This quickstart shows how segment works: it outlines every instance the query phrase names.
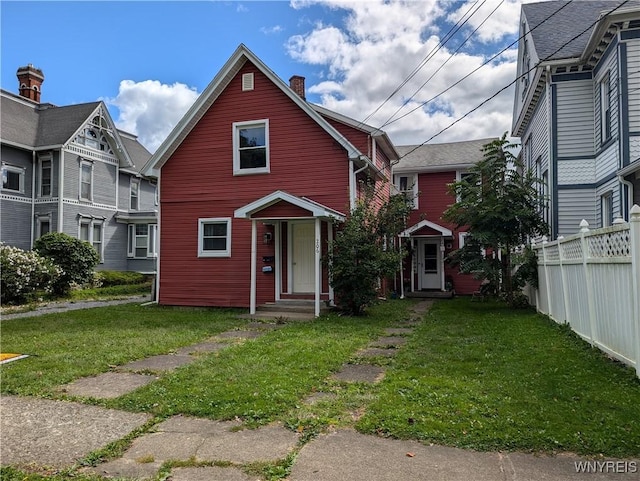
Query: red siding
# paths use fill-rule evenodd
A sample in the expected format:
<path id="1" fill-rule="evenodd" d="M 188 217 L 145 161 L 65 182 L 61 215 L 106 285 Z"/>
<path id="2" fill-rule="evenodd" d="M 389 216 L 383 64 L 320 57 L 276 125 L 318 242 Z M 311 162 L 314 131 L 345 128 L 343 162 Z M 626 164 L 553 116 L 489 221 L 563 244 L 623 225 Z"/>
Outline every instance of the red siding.
<path id="1" fill-rule="evenodd" d="M 427 220 L 451 230 L 453 234 L 453 240 L 446 239 L 444 244 L 451 244 L 451 247 L 445 250 L 445 256 L 459 247 L 459 233 L 465 229 L 456 229 L 455 225 L 442 219 L 442 213 L 455 202 L 455 198 L 449 194 L 447 185 L 456 181 L 456 171 L 447 172 L 423 173 L 418 175 L 418 188 L 419 192 L 418 203 L 418 209 L 412 211 L 408 223 L 409 227 L 418 223 L 422 220 Z M 479 289 L 480 282 L 469 275 L 459 274 L 458 269 L 445 262 L 445 276 L 452 276 L 454 287 L 457 294 L 470 294 Z M 425 228 L 419 232 L 423 235 L 438 235 L 438 232 Z M 410 264 L 405 267 L 409 268 Z"/>
<path id="2" fill-rule="evenodd" d="M 284 201 L 280 201 L 259 211 L 252 215 L 252 217 L 265 219 L 269 218 L 273 219 L 284 218 L 311 217 L 313 213 Z"/>
<path id="3" fill-rule="evenodd" d="M 220 306 L 249 306 L 250 277 L 251 225 L 250 220 L 233 218 L 234 210 L 277 190 L 283 190 L 294 195 L 307 197 L 341 212 L 348 212 L 348 160 L 345 150 L 256 68 L 249 61 L 234 78 L 164 166 L 161 173 L 161 213 L 160 302 L 164 304 Z M 270 174 L 233 176 L 232 122 L 269 119 Z M 232 249 L 230 258 L 197 258 L 198 218 L 232 217 Z M 274 300 L 275 275 L 262 273 L 262 257 L 274 255 L 274 244 L 263 244 L 261 240 L 265 225 L 258 223 L 257 303 Z M 241 75 L 253 71 L 255 90 L 241 91 Z"/>

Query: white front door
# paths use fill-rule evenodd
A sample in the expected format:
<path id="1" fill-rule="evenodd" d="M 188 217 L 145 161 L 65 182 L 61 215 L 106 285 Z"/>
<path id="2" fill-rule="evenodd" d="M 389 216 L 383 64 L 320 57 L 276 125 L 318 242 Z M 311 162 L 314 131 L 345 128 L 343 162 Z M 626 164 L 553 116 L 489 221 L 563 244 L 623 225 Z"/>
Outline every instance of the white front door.
<path id="1" fill-rule="evenodd" d="M 292 289 L 294 293 L 313 293 L 315 289 L 315 270 L 314 266 L 315 252 L 314 248 L 315 240 L 315 227 L 314 223 L 291 223 L 291 263 Z"/>
<path id="2" fill-rule="evenodd" d="M 419 243 L 420 248 L 419 259 L 419 268 L 421 284 L 420 289 L 442 289 L 441 280 L 442 258 L 441 260 L 440 239 L 434 239 L 432 240 L 425 240 Z"/>

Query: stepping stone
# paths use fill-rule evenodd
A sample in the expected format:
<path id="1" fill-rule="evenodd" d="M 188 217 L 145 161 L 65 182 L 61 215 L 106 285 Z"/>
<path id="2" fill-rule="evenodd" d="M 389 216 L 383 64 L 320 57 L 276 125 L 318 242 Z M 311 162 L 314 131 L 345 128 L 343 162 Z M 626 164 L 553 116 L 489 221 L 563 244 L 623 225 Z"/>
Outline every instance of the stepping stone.
<path id="1" fill-rule="evenodd" d="M 116 398 L 142 387 L 157 379 L 157 377 L 132 373 L 116 372 L 108 372 L 97 376 L 82 378 L 61 387 L 62 390 L 68 394 L 75 396 L 96 398 L 101 399 L 109 399 Z"/>
<path id="2" fill-rule="evenodd" d="M 171 371 L 183 365 L 188 364 L 194 361 L 193 357 L 185 355 L 172 355 L 159 355 L 131 362 L 123 366 L 118 367 L 119 370 L 132 371 L 142 371 L 146 370 L 154 372 Z"/>
<path id="3" fill-rule="evenodd" d="M 247 330 L 244 331 L 227 331 L 219 334 L 215 337 L 221 338 L 232 339 L 255 339 L 265 334 L 257 331 Z"/>
<path id="4" fill-rule="evenodd" d="M 139 462 L 133 459 L 119 458 L 108 462 L 100 464 L 95 467 L 85 468 L 79 471 L 83 473 L 90 473 L 109 478 L 119 478 L 134 479 L 138 481 L 155 479 L 159 469 L 163 464 L 156 461 L 150 462 Z"/>
<path id="5" fill-rule="evenodd" d="M 285 326 L 284 324 L 279 324 L 263 322 L 251 322 L 245 325 L 246 328 L 251 330 L 260 329 L 268 330 L 279 329 Z"/>
<path id="6" fill-rule="evenodd" d="M 389 337 L 382 337 L 370 344 L 371 347 L 400 346 L 405 345 L 407 341 L 407 337 L 395 336 L 391 336 Z"/>
<path id="7" fill-rule="evenodd" d="M 257 478 L 245 474 L 237 468 L 212 466 L 213 467 L 200 467 L 178 468 L 172 469 L 170 479 L 172 481 L 253 481 Z"/>
<path id="8" fill-rule="evenodd" d="M 415 329 L 403 327 L 401 328 L 386 328 L 385 331 L 386 334 L 391 336 L 400 335 L 409 335 L 413 333 Z"/>
<path id="9" fill-rule="evenodd" d="M 209 342 L 203 342 L 196 344 L 192 345 L 183 347 L 177 350 L 175 354 L 182 355 L 187 355 L 195 353 L 205 353 L 216 352 L 229 346 L 229 343 Z"/>
<path id="10" fill-rule="evenodd" d="M 389 349 L 379 348 L 371 347 L 373 348 L 368 348 L 360 351 L 355 354 L 359 357 L 369 358 L 372 357 L 394 357 L 397 353 L 397 349 Z"/>
<path id="11" fill-rule="evenodd" d="M 315 392 L 308 397 L 304 400 L 304 404 L 310 405 L 314 405 L 323 400 L 332 400 L 336 398 L 336 393 L 319 392 Z"/>
<path id="12" fill-rule="evenodd" d="M 426 300 L 428 301 L 422 301 L 414 305 L 410 310 L 415 313 L 418 314 L 422 315 L 428 311 L 432 306 L 434 301 L 430 300 Z"/>
<path id="13" fill-rule="evenodd" d="M 335 373 L 333 377 L 337 380 L 348 382 L 360 382 L 375 383 L 381 380 L 384 375 L 384 369 L 378 366 L 368 365 L 363 365 L 345 364 L 339 372 Z"/>

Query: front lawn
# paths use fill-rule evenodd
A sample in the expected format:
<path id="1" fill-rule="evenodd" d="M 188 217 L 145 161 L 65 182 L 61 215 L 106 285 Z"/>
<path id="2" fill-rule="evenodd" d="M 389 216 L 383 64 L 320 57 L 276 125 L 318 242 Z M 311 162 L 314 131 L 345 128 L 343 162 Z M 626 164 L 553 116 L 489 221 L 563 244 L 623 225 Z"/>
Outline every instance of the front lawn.
<path id="1" fill-rule="evenodd" d="M 216 353 L 201 355 L 199 359 L 125 396 L 100 403 L 113 408 L 148 412 L 160 417 L 183 414 L 219 419 L 240 418 L 252 426 L 278 420 L 309 437 L 332 426 L 354 426 L 363 432 L 485 450 L 570 451 L 593 455 L 640 456 L 640 383 L 631 370 L 605 358 L 565 328 L 529 311 L 513 311 L 493 302 L 473 303 L 466 299 L 438 302 L 395 358 L 361 359 L 356 352 L 407 317 L 410 301 L 388 301 L 372 309 L 368 317 L 355 318 L 333 315 L 311 322 L 289 323 L 254 340 L 248 340 Z M 94 375 L 139 358 L 168 352 L 245 324 L 234 310 L 165 308 L 156 306 L 125 305 L 2 321 L 2 351 L 32 354 L 29 358 L 2 366 L 2 393 L 54 397 L 64 396 L 57 387 L 80 377 Z M 372 362 L 386 367 L 386 376 L 380 384 L 344 383 L 330 377 L 346 362 Z M 303 401 L 314 392 L 331 393 L 312 404 Z"/>

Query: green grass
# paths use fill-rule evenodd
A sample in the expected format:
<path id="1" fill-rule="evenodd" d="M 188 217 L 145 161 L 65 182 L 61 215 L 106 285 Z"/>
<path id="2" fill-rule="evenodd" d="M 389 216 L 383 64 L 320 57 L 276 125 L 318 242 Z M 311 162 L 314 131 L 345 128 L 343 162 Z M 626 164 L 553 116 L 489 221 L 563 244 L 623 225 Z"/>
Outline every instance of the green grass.
<path id="1" fill-rule="evenodd" d="M 147 282 L 140 284 L 132 284 L 108 286 L 97 288 L 76 290 L 69 293 L 68 299 L 77 301 L 82 300 L 107 299 L 117 298 L 122 296 L 141 295 L 150 295 L 151 291 L 151 283 Z"/>
<path id="2" fill-rule="evenodd" d="M 530 311 L 510 310 L 496 303 L 472 303 L 464 298 L 453 301 L 438 303 L 398 358 L 381 386 L 377 400 L 370 405 L 357 427 L 365 432 L 483 450 L 571 451 L 583 454 L 602 454 L 622 457 L 640 455 L 640 383 L 632 370 L 608 359 L 576 336 L 568 329 Z"/>
<path id="3" fill-rule="evenodd" d="M 245 321 L 236 318 L 236 311 L 207 309 L 167 308 L 152 306 L 142 307 L 136 304 L 126 304 L 117 306 L 72 311 L 1 321 L 2 351 L 29 354 L 31 357 L 2 366 L 2 380 L 0 392 L 7 394 L 59 397 L 56 387 L 79 378 L 109 371 L 111 366 L 121 365 L 133 360 L 159 354 L 165 354 L 180 347 L 201 341 L 216 334 L 234 327 L 243 325 Z"/>
<path id="4" fill-rule="evenodd" d="M 391 300 L 372 309 L 369 317 L 355 318 L 331 315 L 312 322 L 290 323 L 259 338 L 236 343 L 220 352 L 202 355 L 193 363 L 161 376 L 159 380 L 119 398 L 99 402 L 105 406 L 155 415 L 155 419 L 182 414 L 218 419 L 240 418 L 251 427 L 277 420 L 301 434 L 302 444 L 329 427 L 355 427 L 363 432 L 483 450 L 572 451 L 586 455 L 640 456 L 640 383 L 632 370 L 612 361 L 572 334 L 570 330 L 528 310 L 510 310 L 494 302 L 472 303 L 465 299 L 438 302 L 394 359 L 367 360 L 386 367 L 385 380 L 375 385 L 339 382 L 330 377 L 346 362 L 363 362 L 355 353 L 408 315 L 409 301 Z M 94 375 L 139 358 L 165 353 L 245 324 L 233 310 L 168 308 L 132 304 L 2 321 L 2 350 L 34 354 L 29 358 L 2 366 L 2 393 L 64 398 L 58 387 L 80 377 Z M 252 468 L 272 480 L 286 475 L 296 454 L 290 459 Z M 303 401 L 316 390 L 333 395 L 310 405 Z"/>

